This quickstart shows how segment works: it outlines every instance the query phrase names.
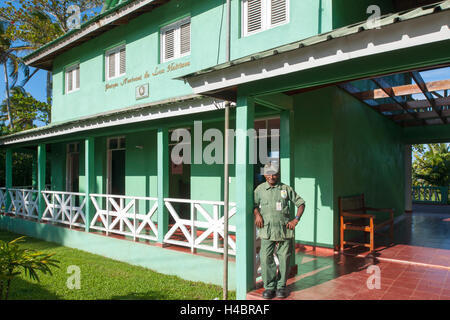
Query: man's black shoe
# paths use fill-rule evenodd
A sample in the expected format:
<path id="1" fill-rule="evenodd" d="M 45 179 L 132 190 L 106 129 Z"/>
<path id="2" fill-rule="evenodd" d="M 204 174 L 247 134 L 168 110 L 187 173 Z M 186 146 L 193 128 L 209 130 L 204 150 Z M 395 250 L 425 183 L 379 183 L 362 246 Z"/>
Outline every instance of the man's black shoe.
<path id="1" fill-rule="evenodd" d="M 266 290 L 262 293 L 262 297 L 265 299 L 271 299 L 275 297 L 275 290 Z"/>
<path id="2" fill-rule="evenodd" d="M 277 289 L 276 292 L 276 297 L 279 298 L 286 298 L 288 296 L 288 292 L 286 288 L 280 288 L 282 289 Z"/>

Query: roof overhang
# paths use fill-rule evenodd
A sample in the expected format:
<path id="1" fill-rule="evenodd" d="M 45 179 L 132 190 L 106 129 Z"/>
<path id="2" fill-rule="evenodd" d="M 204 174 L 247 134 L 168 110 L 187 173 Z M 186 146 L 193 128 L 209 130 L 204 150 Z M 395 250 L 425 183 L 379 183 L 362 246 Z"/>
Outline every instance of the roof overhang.
<path id="1" fill-rule="evenodd" d="M 400 13 L 388 15 L 381 19 L 379 29 L 367 29 L 366 22 L 346 27 L 290 44 L 239 59 L 181 77 L 190 84 L 196 94 L 210 94 L 236 87 L 243 84 L 326 66 L 403 49 L 450 40 L 450 0 L 437 4 Z"/>
<path id="2" fill-rule="evenodd" d="M 59 38 L 47 44 L 28 55 L 24 58 L 24 62 L 30 66 L 47 70 L 51 70 L 53 61 L 56 56 L 95 37 L 116 27 L 127 23 L 131 20 L 143 14 L 153 10 L 161 5 L 171 0 L 132 0 L 116 6 L 112 9 L 105 12 L 83 24 L 80 28 L 68 32 Z"/>
<path id="3" fill-rule="evenodd" d="M 46 140 L 55 138 L 62 139 L 66 136 L 74 134 L 91 134 L 95 130 L 135 124 L 159 119 L 183 116 L 222 109 L 225 107 L 225 102 L 213 98 L 194 95 L 180 97 L 136 106 L 99 114 L 87 117 L 80 118 L 76 120 L 60 123 L 23 131 L 9 135 L 0 137 L 0 146 L 9 146 L 21 144 L 36 143 Z"/>

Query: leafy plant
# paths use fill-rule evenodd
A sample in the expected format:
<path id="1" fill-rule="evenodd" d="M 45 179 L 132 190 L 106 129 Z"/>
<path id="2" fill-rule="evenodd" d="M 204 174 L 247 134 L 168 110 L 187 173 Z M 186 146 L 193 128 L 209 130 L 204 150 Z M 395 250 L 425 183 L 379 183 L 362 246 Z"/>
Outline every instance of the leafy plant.
<path id="1" fill-rule="evenodd" d="M 23 236 L 8 242 L 0 240 L 0 299 L 8 300 L 12 280 L 21 274 L 22 271 L 30 278 L 39 282 L 38 272 L 52 275 L 51 268 L 49 267 L 59 267 L 58 264 L 60 262 L 52 258 L 54 254 L 48 254 L 28 249 L 22 248 L 19 244 L 25 237 Z"/>
<path id="2" fill-rule="evenodd" d="M 413 185 L 440 186 L 445 187 L 450 185 L 450 149 L 449 144 L 441 143 L 439 144 L 431 144 L 427 145 L 427 148 L 422 147 L 416 148 L 418 147 L 413 148 L 414 152 L 413 173 Z"/>

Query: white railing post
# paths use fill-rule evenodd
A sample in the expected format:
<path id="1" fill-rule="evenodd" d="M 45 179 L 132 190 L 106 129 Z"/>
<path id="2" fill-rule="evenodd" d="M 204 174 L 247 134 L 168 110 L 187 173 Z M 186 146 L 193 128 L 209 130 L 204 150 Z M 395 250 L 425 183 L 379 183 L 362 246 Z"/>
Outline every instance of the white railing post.
<path id="1" fill-rule="evenodd" d="M 192 203 L 190 203 L 190 209 L 191 227 L 191 253 L 195 253 L 196 232 L 196 228 L 195 224 L 196 220 L 196 212 L 195 205 Z"/>

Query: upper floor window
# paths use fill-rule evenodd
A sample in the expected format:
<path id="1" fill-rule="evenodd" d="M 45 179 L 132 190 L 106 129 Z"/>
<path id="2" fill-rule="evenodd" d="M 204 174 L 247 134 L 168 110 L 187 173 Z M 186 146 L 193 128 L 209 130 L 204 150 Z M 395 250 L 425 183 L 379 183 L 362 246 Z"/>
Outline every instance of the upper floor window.
<path id="1" fill-rule="evenodd" d="M 284 24 L 289 22 L 289 0 L 242 0 L 243 10 L 242 8 L 243 32 L 243 36 L 246 36 Z"/>
<path id="2" fill-rule="evenodd" d="M 161 62 L 165 62 L 191 54 L 191 26 L 190 17 L 188 17 L 165 27 L 161 29 Z"/>
<path id="3" fill-rule="evenodd" d="M 70 93 L 79 89 L 80 87 L 80 66 L 81 65 L 77 64 L 70 67 L 66 68 L 65 73 L 65 91 L 66 93 Z"/>
<path id="4" fill-rule="evenodd" d="M 126 72 L 126 49 L 124 44 L 120 46 L 109 50 L 105 54 L 105 76 L 106 80 L 110 80 L 116 78 L 125 74 Z"/>

